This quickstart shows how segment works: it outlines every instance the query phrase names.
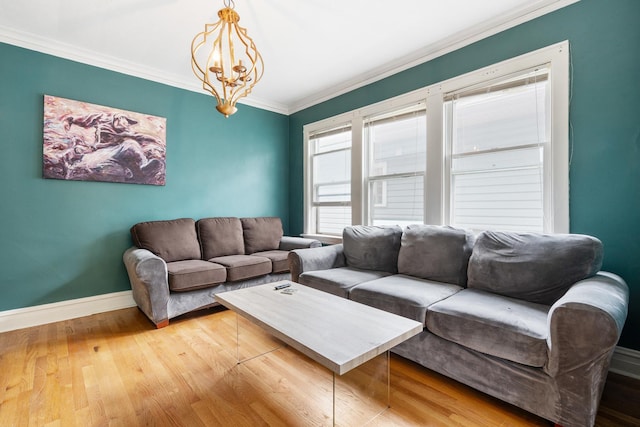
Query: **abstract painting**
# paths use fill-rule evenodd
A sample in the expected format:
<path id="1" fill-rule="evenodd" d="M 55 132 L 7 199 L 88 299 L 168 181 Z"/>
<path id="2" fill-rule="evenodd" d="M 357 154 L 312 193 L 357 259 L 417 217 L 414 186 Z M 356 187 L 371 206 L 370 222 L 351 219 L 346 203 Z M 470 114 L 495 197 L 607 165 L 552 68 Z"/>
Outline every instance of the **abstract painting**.
<path id="1" fill-rule="evenodd" d="M 52 179 L 113 182 L 158 185 L 165 185 L 166 163 L 166 119 L 161 117 L 121 110 L 63 98 L 44 95 L 43 164 L 43 177 Z"/>

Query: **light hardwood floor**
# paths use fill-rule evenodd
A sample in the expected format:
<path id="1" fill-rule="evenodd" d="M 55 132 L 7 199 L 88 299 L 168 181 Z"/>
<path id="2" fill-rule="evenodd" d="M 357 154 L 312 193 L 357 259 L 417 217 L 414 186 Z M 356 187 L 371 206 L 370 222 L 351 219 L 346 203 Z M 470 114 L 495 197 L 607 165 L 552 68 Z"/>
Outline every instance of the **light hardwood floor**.
<path id="1" fill-rule="evenodd" d="M 306 426 L 331 425 L 331 373 L 293 349 L 285 348 L 238 366 L 235 357 L 235 314 L 219 308 L 194 313 L 172 321 L 168 327 L 156 330 L 135 307 L 57 323 L 0 334 L 0 426 L 273 426 Z M 548 422 L 462 385 L 396 356 L 391 357 L 391 408 L 373 421 L 370 426 L 550 426 Z M 608 380 L 597 420 L 598 426 L 640 426 L 640 382 L 611 373 Z"/>

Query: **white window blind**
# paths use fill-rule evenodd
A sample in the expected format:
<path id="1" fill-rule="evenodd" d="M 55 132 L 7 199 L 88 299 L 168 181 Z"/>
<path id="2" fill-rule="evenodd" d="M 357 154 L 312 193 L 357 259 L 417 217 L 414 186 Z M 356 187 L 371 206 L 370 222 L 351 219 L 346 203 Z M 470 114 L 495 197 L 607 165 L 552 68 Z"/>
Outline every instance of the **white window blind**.
<path id="1" fill-rule="evenodd" d="M 344 227 L 351 224 L 351 125 L 323 131 L 312 133 L 309 138 L 311 144 L 312 192 L 312 217 L 314 219 L 316 234 L 341 235 Z"/>
<path id="2" fill-rule="evenodd" d="M 405 225 L 424 222 L 424 181 L 426 161 L 426 112 L 424 103 L 367 118 L 364 121 L 364 138 L 366 142 L 368 161 L 367 173 L 368 223 L 374 225 Z"/>
<path id="3" fill-rule="evenodd" d="M 480 230 L 492 229 L 539 232 L 545 231 L 544 163 L 545 153 L 550 144 L 550 125 L 549 68 L 539 67 L 508 78 L 475 87 L 445 96 L 445 113 L 448 148 L 450 153 L 450 224 L 459 227 Z"/>

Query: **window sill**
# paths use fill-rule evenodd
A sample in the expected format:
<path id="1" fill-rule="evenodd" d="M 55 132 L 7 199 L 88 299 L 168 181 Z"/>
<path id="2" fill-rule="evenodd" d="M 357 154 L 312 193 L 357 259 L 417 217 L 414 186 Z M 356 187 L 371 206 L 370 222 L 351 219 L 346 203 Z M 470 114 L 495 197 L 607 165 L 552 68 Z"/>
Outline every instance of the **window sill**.
<path id="1" fill-rule="evenodd" d="M 304 234 L 304 233 L 300 235 L 305 238 L 309 238 L 318 240 L 324 244 L 330 244 L 328 245 L 337 244 L 341 244 L 342 242 L 342 237 L 340 236 L 329 235 L 317 234 Z"/>

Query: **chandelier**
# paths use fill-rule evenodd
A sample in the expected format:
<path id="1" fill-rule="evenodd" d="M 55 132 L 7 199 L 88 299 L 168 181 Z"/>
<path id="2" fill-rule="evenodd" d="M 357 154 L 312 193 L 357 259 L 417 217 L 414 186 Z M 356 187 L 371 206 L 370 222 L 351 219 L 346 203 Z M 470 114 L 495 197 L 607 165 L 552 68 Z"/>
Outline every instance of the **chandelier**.
<path id="1" fill-rule="evenodd" d="M 218 11 L 219 22 L 211 24 L 205 24 L 205 30 L 195 36 L 191 44 L 192 62 L 192 68 L 196 76 L 202 83 L 202 88 L 216 97 L 217 101 L 216 109 L 226 117 L 233 114 L 237 111 L 235 104 L 239 99 L 248 95 L 256 84 L 261 78 L 264 70 L 263 60 L 253 41 L 247 34 L 246 29 L 237 25 L 240 18 L 234 9 L 235 5 L 234 0 L 224 0 L 225 7 Z"/>

